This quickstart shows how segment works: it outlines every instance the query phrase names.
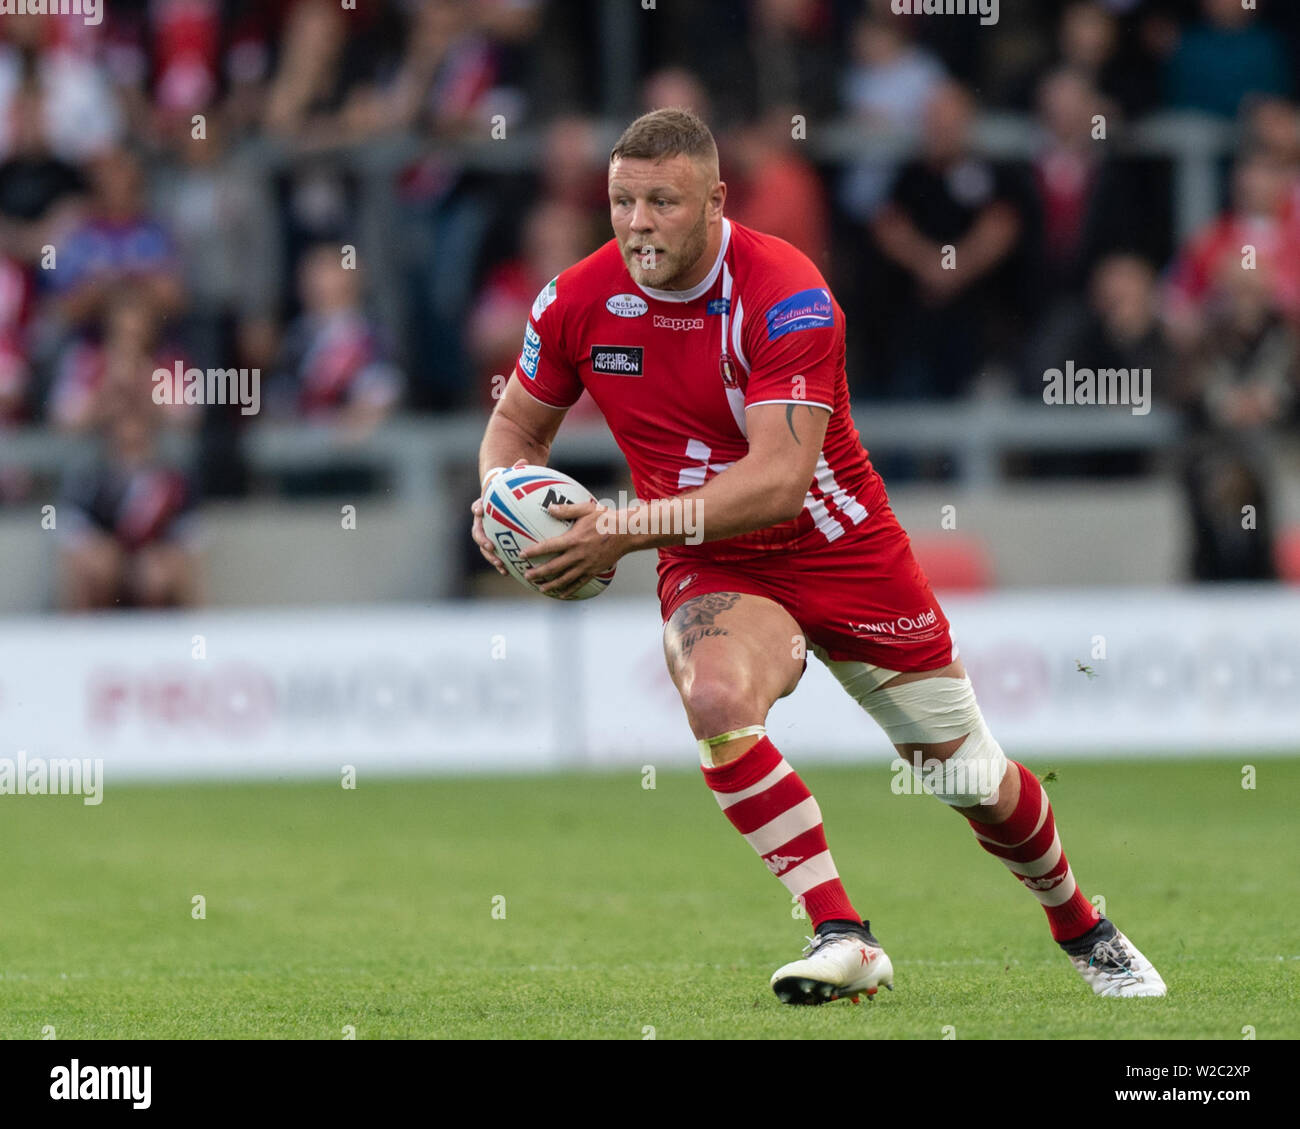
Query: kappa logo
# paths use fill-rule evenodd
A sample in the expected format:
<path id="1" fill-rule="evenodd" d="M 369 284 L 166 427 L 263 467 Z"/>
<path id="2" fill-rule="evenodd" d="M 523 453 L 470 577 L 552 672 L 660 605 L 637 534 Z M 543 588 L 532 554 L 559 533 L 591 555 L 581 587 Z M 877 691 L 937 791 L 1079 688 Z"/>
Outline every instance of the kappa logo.
<path id="1" fill-rule="evenodd" d="M 597 345 L 591 348 L 590 357 L 593 374 L 598 374 L 637 377 L 643 376 L 643 367 L 644 351 L 643 347 L 633 347 Z"/>
<path id="2" fill-rule="evenodd" d="M 773 855 L 763 860 L 773 875 L 778 876 L 795 864 L 803 861 L 801 856 L 787 856 Z"/>
<path id="3" fill-rule="evenodd" d="M 1050 890 L 1061 884 L 1069 872 L 1068 870 L 1059 876 L 1037 879 L 1021 876 L 1022 883 L 1029 889 L 1041 892 Z"/>
<path id="4" fill-rule="evenodd" d="M 676 591 L 681 592 L 698 578 L 698 573 L 692 573 L 680 582 L 677 587 Z"/>
<path id="5" fill-rule="evenodd" d="M 670 317 L 662 315 L 655 315 L 653 319 L 653 328 L 661 328 L 678 331 L 690 331 L 704 328 L 704 318 L 688 318 Z"/>

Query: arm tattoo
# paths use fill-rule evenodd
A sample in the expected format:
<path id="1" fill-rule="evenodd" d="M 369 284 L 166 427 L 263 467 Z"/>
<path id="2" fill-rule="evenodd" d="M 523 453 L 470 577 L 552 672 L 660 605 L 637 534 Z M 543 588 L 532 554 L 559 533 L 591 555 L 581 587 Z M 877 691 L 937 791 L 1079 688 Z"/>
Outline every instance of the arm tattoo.
<path id="1" fill-rule="evenodd" d="M 796 444 L 802 445 L 800 440 L 795 430 L 793 422 L 793 415 L 795 410 L 798 405 L 792 403 L 786 405 L 786 417 L 788 426 L 792 436 L 795 440 Z M 814 410 L 812 406 L 806 404 L 804 405 L 811 414 Z"/>

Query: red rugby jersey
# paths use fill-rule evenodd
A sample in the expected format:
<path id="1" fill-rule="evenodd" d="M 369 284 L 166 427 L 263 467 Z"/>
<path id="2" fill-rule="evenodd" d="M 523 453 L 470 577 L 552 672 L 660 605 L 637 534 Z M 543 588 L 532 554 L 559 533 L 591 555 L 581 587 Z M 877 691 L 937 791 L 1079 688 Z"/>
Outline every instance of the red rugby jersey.
<path id="1" fill-rule="evenodd" d="M 884 499 L 884 486 L 871 464 L 852 421 L 845 369 L 845 316 L 813 262 L 789 243 L 724 219 L 721 248 L 710 274 L 690 291 L 663 291 L 639 286 L 627 271 L 615 239 L 559 275 L 536 297 L 513 375 L 537 400 L 556 408 L 572 407 L 585 387 L 602 412 L 629 466 L 638 497 L 645 500 L 674 496 L 701 485 L 748 453 L 745 409 L 760 404 L 809 404 L 830 410 L 827 435 L 801 512 L 796 519 L 729 539 L 661 549 L 663 556 L 738 559 L 826 545 L 860 524 Z"/>

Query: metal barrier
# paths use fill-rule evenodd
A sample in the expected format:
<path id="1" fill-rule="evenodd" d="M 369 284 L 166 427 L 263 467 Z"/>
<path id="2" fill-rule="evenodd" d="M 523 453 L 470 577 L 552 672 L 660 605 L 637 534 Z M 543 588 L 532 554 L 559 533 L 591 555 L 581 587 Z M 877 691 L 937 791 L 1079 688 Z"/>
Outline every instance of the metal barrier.
<path id="1" fill-rule="evenodd" d="M 1142 417 L 1121 408 L 1063 410 L 1035 404 L 982 400 L 939 406 L 873 406 L 856 409 L 853 417 L 867 447 L 874 452 L 948 453 L 952 458 L 958 486 L 983 486 L 1001 481 L 1004 457 L 1012 453 L 1105 450 L 1164 450 L 1172 444 L 1181 432 L 1178 417 L 1158 406 Z M 472 475 L 486 417 L 475 412 L 441 416 L 396 418 L 366 438 L 355 442 L 331 427 L 252 424 L 243 437 L 243 453 L 254 473 L 273 475 L 280 472 L 324 469 L 341 462 L 375 468 L 391 482 L 396 499 L 427 500 L 435 496 L 447 472 L 459 468 Z M 38 474 L 62 473 L 93 455 L 95 440 L 30 428 L 0 437 L 0 470 L 16 466 Z M 557 438 L 554 451 L 569 460 L 621 460 L 622 456 L 604 424 L 564 424 Z M 170 457 L 188 462 L 197 457 L 197 438 L 190 434 L 168 433 L 163 448 Z"/>

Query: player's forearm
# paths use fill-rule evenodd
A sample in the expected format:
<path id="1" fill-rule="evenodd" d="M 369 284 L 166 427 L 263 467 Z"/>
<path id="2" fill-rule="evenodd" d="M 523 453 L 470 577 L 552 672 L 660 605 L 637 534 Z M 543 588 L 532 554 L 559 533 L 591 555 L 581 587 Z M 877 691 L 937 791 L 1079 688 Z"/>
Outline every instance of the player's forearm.
<path id="1" fill-rule="evenodd" d="M 490 469 L 501 467 L 508 467 L 520 459 L 534 465 L 545 466 L 549 458 L 551 444 L 539 440 L 500 412 L 496 412 L 490 418 L 480 447 L 479 458 L 479 478 L 481 482 Z"/>
<path id="2" fill-rule="evenodd" d="M 626 538 L 626 552 L 727 539 L 793 519 L 802 509 L 805 489 L 792 487 L 788 474 L 775 474 L 752 456 L 746 456 L 704 485 L 673 498 L 652 500 L 638 510 L 625 510 L 613 516 L 620 536 Z"/>

